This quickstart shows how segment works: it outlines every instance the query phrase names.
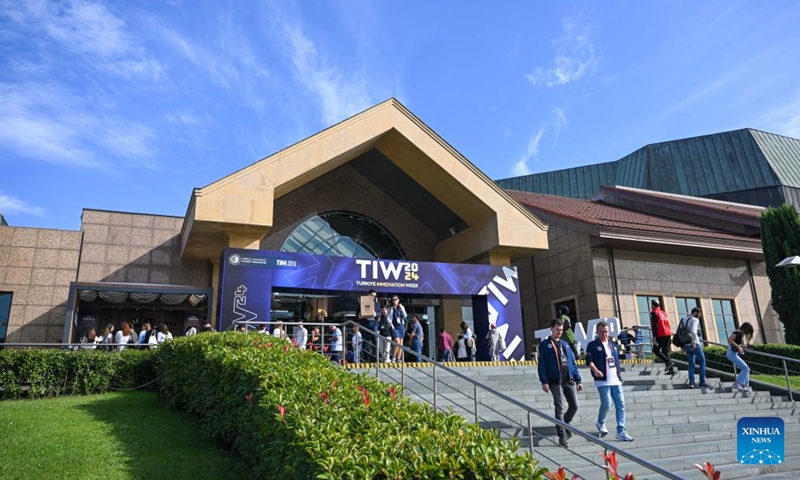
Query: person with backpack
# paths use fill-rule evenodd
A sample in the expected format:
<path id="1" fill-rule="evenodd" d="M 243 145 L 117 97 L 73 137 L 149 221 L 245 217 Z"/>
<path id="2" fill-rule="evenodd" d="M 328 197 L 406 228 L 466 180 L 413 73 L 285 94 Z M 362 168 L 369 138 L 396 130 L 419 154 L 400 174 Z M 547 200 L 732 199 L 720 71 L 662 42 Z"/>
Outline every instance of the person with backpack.
<path id="1" fill-rule="evenodd" d="M 651 299 L 651 306 L 650 319 L 653 347 L 653 354 L 663 361 L 666 366 L 665 373 L 671 375 L 675 374 L 675 366 L 670 357 L 670 345 L 672 333 L 667 314 L 660 307 L 660 302 L 656 299 Z"/>
<path id="2" fill-rule="evenodd" d="M 685 331 L 691 342 L 681 345 L 687 356 L 689 383 L 689 388 L 696 388 L 695 377 L 695 364 L 699 363 L 700 388 L 710 388 L 706 380 L 706 360 L 704 355 L 702 338 L 700 336 L 700 322 L 701 310 L 696 307 L 691 310 L 691 314 L 681 319 L 675 337 L 680 339 L 682 343 L 685 339 L 683 332 Z"/>
<path id="3" fill-rule="evenodd" d="M 564 327 L 563 338 L 570 346 L 576 359 L 581 358 L 577 344 L 577 340 L 573 330 L 572 321 L 569 316 L 570 310 L 568 306 L 561 306 L 559 309 L 559 318 L 563 321 Z"/>

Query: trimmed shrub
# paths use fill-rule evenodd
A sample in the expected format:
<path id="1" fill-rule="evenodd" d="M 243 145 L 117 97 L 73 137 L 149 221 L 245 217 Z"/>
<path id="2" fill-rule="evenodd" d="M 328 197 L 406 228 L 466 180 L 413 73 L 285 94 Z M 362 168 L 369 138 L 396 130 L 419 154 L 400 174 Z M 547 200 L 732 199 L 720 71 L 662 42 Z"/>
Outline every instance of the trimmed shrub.
<path id="1" fill-rule="evenodd" d="M 95 350 L 19 350 L 7 349 L 0 351 L 0 399 L 35 398 L 50 397 L 73 394 L 84 394 L 104 392 L 110 388 L 130 388 L 155 380 L 155 352 L 128 350 L 121 353 L 108 353 Z"/>
<path id="2" fill-rule="evenodd" d="M 200 417 L 209 435 L 228 446 L 251 466 L 253 475 L 260 478 L 373 478 L 386 479 L 441 478 L 481 479 L 488 478 L 541 478 L 542 471 L 530 455 L 517 455 L 518 444 L 499 440 L 495 433 L 470 424 L 459 416 L 436 413 L 430 407 L 403 399 L 398 386 L 390 386 L 364 374 L 355 375 L 333 365 L 317 353 L 294 348 L 286 341 L 252 333 L 245 334 L 232 332 L 183 338 L 163 344 L 159 351 L 162 378 L 160 384 L 162 398 L 170 405 L 185 409 Z"/>

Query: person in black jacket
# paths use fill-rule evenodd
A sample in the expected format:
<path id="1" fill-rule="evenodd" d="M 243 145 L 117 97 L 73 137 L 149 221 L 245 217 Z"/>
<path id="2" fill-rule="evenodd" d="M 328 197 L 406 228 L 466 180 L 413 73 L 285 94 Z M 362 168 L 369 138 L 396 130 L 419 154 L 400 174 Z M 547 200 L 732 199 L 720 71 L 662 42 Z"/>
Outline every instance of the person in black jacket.
<path id="1" fill-rule="evenodd" d="M 601 437 L 605 436 L 608 432 L 605 423 L 612 399 L 615 406 L 617 429 L 616 439 L 629 442 L 635 439 L 628 434 L 625 425 L 625 409 L 618 350 L 616 345 L 609 340 L 609 325 L 605 322 L 599 322 L 596 327 L 596 339 L 589 343 L 586 348 L 586 363 L 594 378 L 600 397 L 601 402 L 596 426 Z"/>
<path id="2" fill-rule="evenodd" d="M 581 377 L 575 362 L 574 354 L 566 341 L 561 338 L 564 330 L 564 325 L 562 319 L 554 319 L 551 323 L 551 336 L 540 343 L 539 348 L 539 356 L 538 371 L 543 390 L 552 394 L 555 408 L 555 417 L 568 424 L 572 421 L 578 409 L 577 392 L 582 391 Z M 572 432 L 560 426 L 556 426 L 560 445 L 566 448 L 569 447 L 568 439 L 572 436 Z M 565 412 L 565 402 L 568 406 Z"/>

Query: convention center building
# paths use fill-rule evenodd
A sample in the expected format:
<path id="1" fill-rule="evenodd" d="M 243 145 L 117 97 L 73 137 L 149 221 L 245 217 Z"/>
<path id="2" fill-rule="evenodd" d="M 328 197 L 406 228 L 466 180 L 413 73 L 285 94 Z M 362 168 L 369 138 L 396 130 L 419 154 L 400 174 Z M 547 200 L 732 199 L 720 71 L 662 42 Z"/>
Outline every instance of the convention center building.
<path id="1" fill-rule="evenodd" d="M 770 289 L 760 244 L 759 217 L 763 207 L 604 183 L 583 198 L 525 190 L 523 183 L 499 186 L 399 102 L 392 98 L 200 189 L 189 192 L 185 217 L 84 208 L 79 231 L 0 226 L 0 343 L 75 342 L 86 329 L 131 322 L 136 330 L 145 322 L 167 325 L 175 335 L 206 322 L 223 331 L 236 322 L 343 320 L 358 317 L 361 297 L 374 288 L 381 302 L 397 295 L 410 316 L 418 315 L 426 330 L 425 353 L 433 354 L 435 334 L 442 329 L 456 335 L 463 320 L 480 336 L 495 323 L 506 337 L 505 361 L 529 358 L 536 331 L 547 327 L 561 305 L 570 307 L 570 315 L 581 324 L 595 318 L 618 317 L 622 325 L 648 324 L 649 300 L 659 298 L 673 324 L 695 306 L 702 308 L 705 338 L 718 342 L 743 321 L 752 322 L 761 341 L 782 342 L 782 327 L 770 305 Z"/>

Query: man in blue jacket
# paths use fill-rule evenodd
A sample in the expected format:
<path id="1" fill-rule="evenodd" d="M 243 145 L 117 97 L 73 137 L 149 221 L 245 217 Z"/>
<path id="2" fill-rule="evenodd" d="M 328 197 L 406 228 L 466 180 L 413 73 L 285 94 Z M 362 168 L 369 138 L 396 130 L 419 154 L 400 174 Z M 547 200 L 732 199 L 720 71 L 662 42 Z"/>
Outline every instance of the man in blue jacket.
<path id="1" fill-rule="evenodd" d="M 605 436 L 608 432 L 605 423 L 612 399 L 615 406 L 617 429 L 616 439 L 629 442 L 635 439 L 627 433 L 625 425 L 624 397 L 623 393 L 618 350 L 614 343 L 609 340 L 609 325 L 605 322 L 599 322 L 596 327 L 596 339 L 589 343 L 586 348 L 586 363 L 592 374 L 600 396 L 601 403 L 596 426 L 601 437 Z"/>
<path id="2" fill-rule="evenodd" d="M 544 391 L 552 394 L 555 408 L 555 417 L 569 424 L 577 412 L 578 408 L 577 393 L 583 390 L 581 379 L 572 350 L 566 341 L 561 338 L 564 330 L 564 322 L 560 319 L 554 319 L 551 323 L 551 336 L 541 342 L 538 348 L 539 354 L 538 373 Z M 557 430 L 560 445 L 566 448 L 569 447 L 568 439 L 572 436 L 571 432 L 558 425 Z M 565 412 L 565 402 L 568 406 Z"/>

